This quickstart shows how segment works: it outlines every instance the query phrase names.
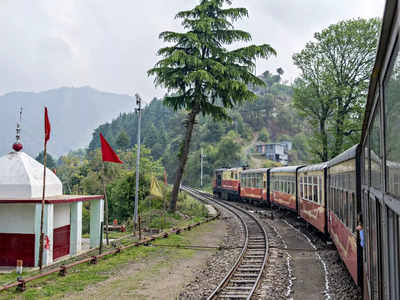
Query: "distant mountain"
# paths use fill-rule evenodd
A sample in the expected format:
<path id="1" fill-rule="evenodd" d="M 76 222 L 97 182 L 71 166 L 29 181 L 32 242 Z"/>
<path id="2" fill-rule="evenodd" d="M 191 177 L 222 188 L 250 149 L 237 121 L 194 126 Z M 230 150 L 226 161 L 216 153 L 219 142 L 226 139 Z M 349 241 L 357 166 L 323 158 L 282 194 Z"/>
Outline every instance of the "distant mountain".
<path id="1" fill-rule="evenodd" d="M 22 124 L 22 142 L 24 146 L 24 151 L 34 157 L 43 149 L 43 130 L 44 106 L 48 106 L 50 122 L 52 127 L 51 138 L 48 144 L 48 152 L 54 156 L 58 156 L 81 147 L 87 147 L 92 137 L 93 132 L 99 125 L 112 120 L 121 114 L 133 110 L 134 101 L 131 96 L 118 94 L 102 92 L 89 87 L 72 88 L 68 87 L 60 88 L 36 93 L 28 92 L 13 92 L 0 96 L 0 141 L 0 156 L 10 151 L 15 138 L 15 130 L 21 105 L 23 107 Z"/>

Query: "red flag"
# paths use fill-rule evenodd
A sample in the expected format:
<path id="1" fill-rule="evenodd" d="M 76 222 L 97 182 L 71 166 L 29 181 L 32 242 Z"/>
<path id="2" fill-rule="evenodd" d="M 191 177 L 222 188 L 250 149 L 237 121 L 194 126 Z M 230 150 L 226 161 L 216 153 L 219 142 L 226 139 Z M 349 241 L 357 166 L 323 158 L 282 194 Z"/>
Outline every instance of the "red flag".
<path id="1" fill-rule="evenodd" d="M 167 185 L 167 174 L 165 168 L 164 171 L 164 184 Z"/>
<path id="2" fill-rule="evenodd" d="M 123 163 L 105 139 L 101 133 L 100 134 L 101 145 L 102 155 L 102 159 L 105 163 L 106 161 L 109 162 L 118 163 L 122 164 Z"/>
<path id="3" fill-rule="evenodd" d="M 48 116 L 48 111 L 46 106 L 45 108 L 45 117 L 44 121 L 45 129 L 45 143 L 47 143 L 47 142 L 50 138 L 50 133 L 51 129 L 50 122 Z"/>

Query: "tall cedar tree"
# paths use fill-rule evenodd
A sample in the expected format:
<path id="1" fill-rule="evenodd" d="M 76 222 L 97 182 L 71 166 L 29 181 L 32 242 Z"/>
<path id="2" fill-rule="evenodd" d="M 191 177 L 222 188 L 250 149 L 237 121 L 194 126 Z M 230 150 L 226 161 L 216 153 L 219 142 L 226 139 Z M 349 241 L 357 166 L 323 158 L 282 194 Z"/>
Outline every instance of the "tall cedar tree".
<path id="1" fill-rule="evenodd" d="M 310 145 L 312 150 L 320 160 L 325 161 L 337 155 L 350 146 L 359 141 L 366 95 L 368 90 L 369 80 L 375 58 L 380 21 L 376 19 L 357 19 L 340 22 L 330 26 L 319 33 L 314 34 L 316 42 L 309 42 L 303 50 L 293 56 L 294 63 L 301 71 L 300 78 L 294 83 L 294 103 L 296 108 L 307 117 L 311 124 L 316 130 L 316 134 L 310 138 Z"/>
<path id="2" fill-rule="evenodd" d="M 228 119 L 227 109 L 231 108 L 245 101 L 255 99 L 256 95 L 248 89 L 248 85 L 261 85 L 265 84 L 251 72 L 255 69 L 255 58 L 268 58 L 271 54 L 276 55 L 275 50 L 268 44 L 249 46 L 233 50 L 229 50 L 224 47 L 237 42 L 251 42 L 251 35 L 247 32 L 235 29 L 232 23 L 244 17 L 248 17 L 248 11 L 244 8 L 227 8 L 223 6 L 232 4 L 231 0 L 202 0 L 199 5 L 191 10 L 179 12 L 175 17 L 182 20 L 182 24 L 186 31 L 182 33 L 167 31 L 160 34 L 160 39 L 173 45 L 158 50 L 158 55 L 163 57 L 152 69 L 148 71 L 148 75 L 155 75 L 155 84 L 166 87 L 170 93 L 164 100 L 165 104 L 176 110 L 184 109 L 188 112 L 185 122 L 186 131 L 180 152 L 178 156 L 180 161 L 177 170 L 169 210 L 175 212 L 177 198 L 189 151 L 189 147 L 196 118 L 199 114 L 212 116 L 214 120 Z"/>

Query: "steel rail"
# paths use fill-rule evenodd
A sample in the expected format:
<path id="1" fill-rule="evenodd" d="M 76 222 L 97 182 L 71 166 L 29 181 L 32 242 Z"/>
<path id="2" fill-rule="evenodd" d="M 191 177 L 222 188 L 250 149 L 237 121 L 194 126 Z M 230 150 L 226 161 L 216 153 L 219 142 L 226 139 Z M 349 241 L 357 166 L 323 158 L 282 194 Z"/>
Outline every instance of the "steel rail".
<path id="1" fill-rule="evenodd" d="M 269 247 L 267 235 L 264 228 L 257 218 L 241 208 L 226 202 L 214 199 L 212 195 L 187 187 L 182 186 L 181 189 L 202 201 L 210 203 L 215 203 L 230 211 L 239 218 L 245 231 L 245 242 L 238 258 L 231 269 L 217 287 L 207 299 L 210 300 L 219 298 L 250 299 L 254 293 L 259 283 L 268 258 Z M 242 294 L 250 287 L 246 287 L 232 286 L 231 287 L 233 291 L 237 290 L 241 291 L 237 295 L 231 294 L 223 290 L 230 282 L 231 279 L 236 275 L 240 277 L 240 274 L 235 274 L 249 251 L 249 228 L 244 219 L 237 211 L 238 211 L 250 218 L 258 227 L 256 231 L 260 231 L 264 240 L 264 247 L 263 262 L 259 268 L 255 267 L 256 270 L 250 270 L 254 272 L 259 271 L 257 276 L 247 296 Z M 247 280 L 247 283 L 251 283 L 251 280 Z M 228 293 L 224 295 L 224 292 Z"/>
<path id="2" fill-rule="evenodd" d="M 64 264 L 58 267 L 51 267 L 46 271 L 29 277 L 23 278 L 18 278 L 18 280 L 0 287 L 0 292 L 8 290 L 16 286 L 19 291 L 23 291 L 27 288 L 26 284 L 30 282 L 50 275 L 58 272 L 60 276 L 67 276 L 67 270 L 82 264 L 87 263 L 93 264 L 97 264 L 98 260 L 107 256 L 118 254 L 127 249 L 144 245 L 147 245 L 152 242 L 158 239 L 166 238 L 172 234 L 179 234 L 183 231 L 189 231 L 193 228 L 216 219 L 220 217 L 220 212 L 216 207 L 217 215 L 208 217 L 203 221 L 192 224 L 187 225 L 181 228 L 176 228 L 153 235 L 145 238 L 140 241 L 134 242 L 125 246 L 121 246 L 117 248 L 112 249 L 108 251 L 98 255 L 88 256 L 75 262 L 68 264 Z"/>

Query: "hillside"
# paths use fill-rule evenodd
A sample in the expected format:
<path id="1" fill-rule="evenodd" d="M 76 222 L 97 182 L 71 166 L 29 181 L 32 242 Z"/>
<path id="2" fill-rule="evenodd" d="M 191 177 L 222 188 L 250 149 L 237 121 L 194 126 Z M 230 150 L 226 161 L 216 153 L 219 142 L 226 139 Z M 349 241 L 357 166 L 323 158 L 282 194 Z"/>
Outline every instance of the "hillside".
<path id="1" fill-rule="evenodd" d="M 291 161 L 301 161 L 307 159 L 304 152 L 304 144 L 303 123 L 291 106 L 292 100 L 292 88 L 281 81 L 280 75 L 266 71 L 260 78 L 265 82 L 265 86 L 253 89 L 258 96 L 257 100 L 230 111 L 231 121 L 219 122 L 212 121 L 209 117 L 200 117 L 194 131 L 184 182 L 194 185 L 198 184 L 200 171 L 200 150 L 202 146 L 207 157 L 204 167 L 205 182 L 210 183 L 213 169 L 218 167 L 235 166 L 246 164 L 259 166 L 269 162 L 251 156 L 252 149 L 257 141 L 273 142 L 288 140 L 293 142 L 295 148 L 290 154 Z M 142 118 L 142 141 L 145 146 L 151 149 L 152 156 L 156 159 L 160 159 L 167 170 L 170 182 L 174 176 L 179 149 L 184 131 L 183 124 L 185 114 L 181 111 L 175 112 L 164 106 L 161 100 L 155 99 L 144 108 Z M 137 115 L 133 113 L 124 113 L 110 123 L 103 124 L 96 129 L 89 145 L 89 151 L 100 147 L 98 135 L 101 131 L 116 149 L 124 150 L 132 147 L 136 144 L 137 134 Z"/>
<path id="2" fill-rule="evenodd" d="M 94 129 L 106 121 L 110 121 L 121 113 L 133 110 L 134 102 L 130 96 L 102 92 L 89 87 L 72 88 L 64 87 L 36 93 L 28 92 L 14 92 L 0 96 L 1 109 L 0 116 L 0 139 L 3 141 L 0 146 L 0 154 L 10 151 L 12 144 L 15 140 L 15 130 L 19 109 L 23 106 L 22 136 L 25 152 L 35 156 L 43 149 L 43 108 L 47 105 L 52 128 L 52 135 L 48 145 L 49 153 L 58 156 L 81 147 L 87 147 L 89 140 Z"/>

